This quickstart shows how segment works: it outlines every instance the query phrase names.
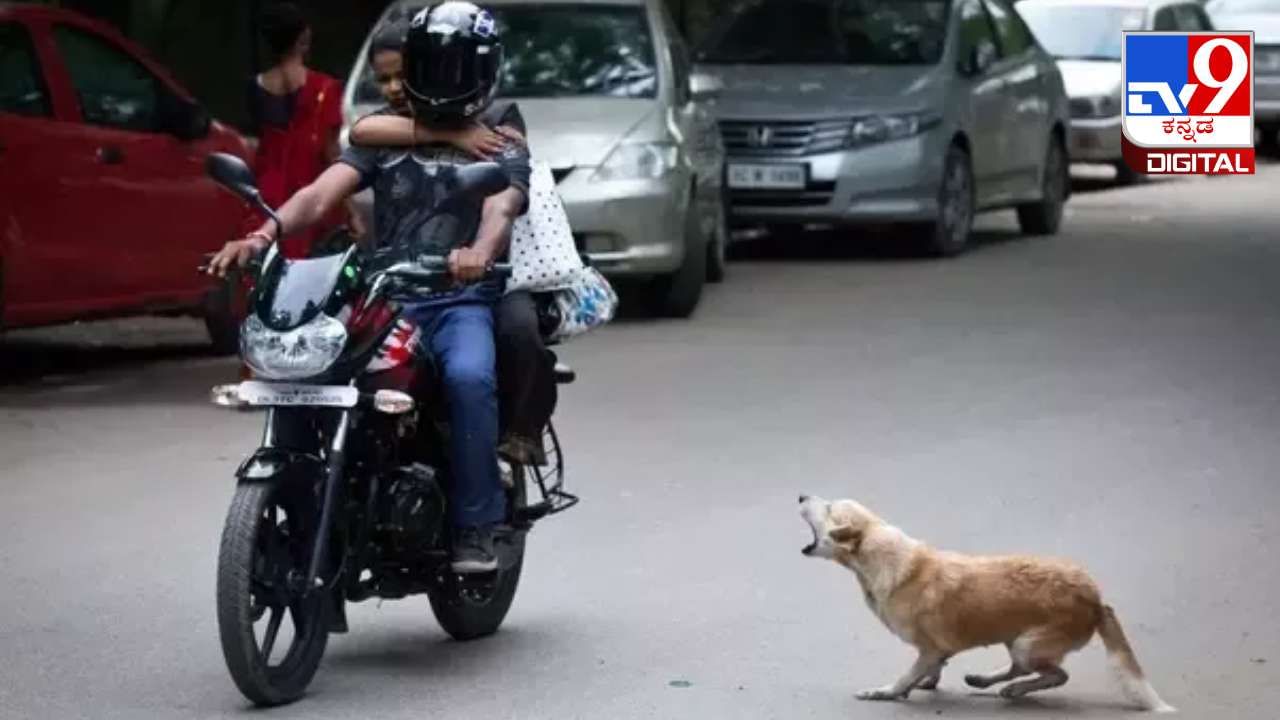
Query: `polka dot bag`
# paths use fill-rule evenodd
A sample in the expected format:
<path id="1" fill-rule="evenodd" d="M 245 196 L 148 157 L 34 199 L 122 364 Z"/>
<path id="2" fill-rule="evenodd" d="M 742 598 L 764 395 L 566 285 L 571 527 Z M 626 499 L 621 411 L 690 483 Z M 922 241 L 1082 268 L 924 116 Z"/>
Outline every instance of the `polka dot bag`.
<path id="1" fill-rule="evenodd" d="M 584 265 L 576 247 L 568 218 L 549 166 L 545 163 L 534 161 L 532 165 L 528 211 L 513 224 L 509 255 L 513 273 L 507 283 L 507 291 L 525 290 L 536 292 L 548 292 L 570 287 L 575 283 Z"/>

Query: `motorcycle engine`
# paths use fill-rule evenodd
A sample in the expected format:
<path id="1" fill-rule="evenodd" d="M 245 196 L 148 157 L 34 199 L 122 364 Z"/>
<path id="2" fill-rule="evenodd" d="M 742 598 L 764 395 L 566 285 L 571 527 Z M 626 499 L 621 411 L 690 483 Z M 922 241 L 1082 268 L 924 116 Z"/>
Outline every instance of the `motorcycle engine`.
<path id="1" fill-rule="evenodd" d="M 420 463 L 400 468 L 385 478 L 379 502 L 379 529 L 386 533 L 394 546 L 400 549 L 412 551 L 437 545 L 444 525 L 445 497 L 436 479 L 436 471 L 432 468 Z"/>

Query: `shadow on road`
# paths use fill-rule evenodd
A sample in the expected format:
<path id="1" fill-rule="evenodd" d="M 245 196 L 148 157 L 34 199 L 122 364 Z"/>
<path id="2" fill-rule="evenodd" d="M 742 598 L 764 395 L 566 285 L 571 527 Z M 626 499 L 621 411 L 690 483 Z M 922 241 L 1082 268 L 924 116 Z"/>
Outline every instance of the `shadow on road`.
<path id="1" fill-rule="evenodd" d="M 73 339 L 57 340 L 40 337 L 9 337 L 0 338 L 0 387 L 28 384 L 38 381 L 55 385 L 70 377 L 123 368 L 135 368 L 152 363 L 216 357 L 206 343 L 187 343 L 147 345 L 115 344 L 90 345 Z"/>

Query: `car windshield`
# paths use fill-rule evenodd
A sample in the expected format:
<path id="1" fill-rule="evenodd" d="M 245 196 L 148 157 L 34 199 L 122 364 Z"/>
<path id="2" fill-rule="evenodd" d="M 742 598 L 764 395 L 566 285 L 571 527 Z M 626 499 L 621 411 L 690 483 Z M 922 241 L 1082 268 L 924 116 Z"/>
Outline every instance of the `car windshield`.
<path id="1" fill-rule="evenodd" d="M 725 31 L 713 39 L 699 56 L 699 60 L 707 63 L 908 65 L 935 64 L 940 60 L 946 39 L 949 4 L 948 0 L 757 0 L 738 12 L 730 21 Z"/>
<path id="2" fill-rule="evenodd" d="M 1121 57 L 1122 30 L 1141 30 L 1144 24 L 1144 10 L 1139 7 L 1111 6 L 1105 5 L 1044 3 L 1027 0 L 1017 5 L 1017 9 L 1042 46 L 1056 58 L 1119 61 Z"/>
<path id="3" fill-rule="evenodd" d="M 1280 0 L 1217 0 L 1208 3 L 1208 10 L 1214 13 L 1235 14 L 1258 13 L 1280 13 Z"/>
<path id="4" fill-rule="evenodd" d="M 546 3 L 492 7 L 502 36 L 505 58 L 499 92 L 505 98 L 541 98 L 586 96 L 610 98 L 654 98 L 658 88 L 655 55 L 648 19 L 642 6 Z M 356 103 L 381 103 L 381 98 L 370 68 L 364 67 L 355 96 Z M 392 20 L 410 17 L 419 7 L 401 6 L 388 15 Z"/>

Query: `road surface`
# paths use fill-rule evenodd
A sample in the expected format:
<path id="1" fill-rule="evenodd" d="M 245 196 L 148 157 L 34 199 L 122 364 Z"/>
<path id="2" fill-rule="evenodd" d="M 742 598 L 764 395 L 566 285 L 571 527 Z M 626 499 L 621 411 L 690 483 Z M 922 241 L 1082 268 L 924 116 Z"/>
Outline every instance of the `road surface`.
<path id="1" fill-rule="evenodd" d="M 859 703 L 853 692 L 894 679 L 913 656 L 873 618 L 849 574 L 798 553 L 809 537 L 795 507 L 798 492 L 857 497 L 909 532 L 940 547 L 973 552 L 1036 552 L 1071 556 L 1091 568 L 1117 610 L 1155 687 L 1187 717 L 1274 718 L 1280 701 L 1280 535 L 1275 515 L 1280 504 L 1280 247 L 1277 243 L 1276 165 L 1251 178 L 1200 179 L 1079 193 L 1059 237 L 1019 239 L 1009 213 L 982 218 L 981 247 L 955 261 L 926 261 L 861 243 L 805 238 L 784 252 L 751 248 L 690 322 L 625 320 L 562 349 L 581 381 L 564 392 L 558 420 L 579 507 L 536 528 L 516 604 L 501 634 L 469 645 L 447 641 L 421 598 L 352 608 L 350 635 L 337 636 L 306 699 L 256 717 L 542 719 L 1110 717 L 1125 711 L 1097 641 L 1068 661 L 1069 685 L 1015 705 L 964 688 L 962 675 L 1003 663 L 997 648 L 961 655 L 947 667 L 938 693 L 918 692 L 905 704 Z M 234 376 L 234 363 L 204 355 L 199 324 L 182 320 L 143 320 L 13 334 L 6 338 L 0 408 L 0 718 L 234 718 L 252 714 L 225 674 L 213 615 L 215 554 L 233 469 L 259 437 L 258 418 L 206 406 L 207 387 Z"/>

